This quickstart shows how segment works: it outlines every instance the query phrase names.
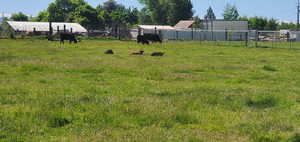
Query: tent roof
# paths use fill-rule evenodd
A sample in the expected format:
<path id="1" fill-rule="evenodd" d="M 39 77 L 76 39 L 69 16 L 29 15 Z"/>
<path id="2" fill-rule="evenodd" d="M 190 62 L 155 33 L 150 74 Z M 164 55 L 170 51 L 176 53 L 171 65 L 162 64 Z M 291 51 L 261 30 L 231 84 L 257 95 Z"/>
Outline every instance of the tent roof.
<path id="1" fill-rule="evenodd" d="M 183 20 L 179 21 L 174 27 L 177 28 L 181 29 L 179 28 L 185 29 L 189 28 L 196 22 L 193 20 Z"/>
<path id="2" fill-rule="evenodd" d="M 35 27 L 36 32 L 37 31 L 42 32 L 48 32 L 49 30 L 49 22 L 27 22 L 11 21 L 6 22 L 16 31 L 23 31 L 27 32 L 29 31 L 33 31 Z M 77 32 L 82 33 L 87 32 L 87 30 L 79 24 L 77 23 L 66 23 L 52 22 L 52 27 L 54 31 L 57 31 L 57 27 L 59 27 L 60 30 L 63 30 L 64 24 L 66 27 L 66 29 L 70 31 L 71 27 L 73 32 Z"/>
<path id="3" fill-rule="evenodd" d="M 173 30 L 175 29 L 171 26 L 159 25 L 139 25 L 138 27 L 142 29 L 151 30 L 155 30 L 155 28 L 158 30 Z"/>

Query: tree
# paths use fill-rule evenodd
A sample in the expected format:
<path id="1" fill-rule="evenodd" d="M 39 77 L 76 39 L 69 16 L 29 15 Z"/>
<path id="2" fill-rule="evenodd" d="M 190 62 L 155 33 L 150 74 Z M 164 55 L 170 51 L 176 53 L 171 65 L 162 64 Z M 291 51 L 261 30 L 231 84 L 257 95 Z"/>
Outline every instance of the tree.
<path id="1" fill-rule="evenodd" d="M 90 29 L 95 29 L 99 27 L 101 27 L 101 25 L 98 20 L 98 16 L 97 12 L 94 8 L 87 4 L 85 4 L 76 8 L 71 14 L 69 18 L 70 21 L 72 22 L 76 22 L 81 24 L 82 26 L 87 27 Z"/>
<path id="2" fill-rule="evenodd" d="M 296 24 L 295 24 L 291 22 L 289 23 L 285 22 L 281 22 L 278 26 L 278 29 L 282 30 L 280 29 L 289 30 L 296 30 L 297 28 Z"/>
<path id="3" fill-rule="evenodd" d="M 190 0 L 170 0 L 168 13 L 167 17 L 168 21 L 167 21 L 169 25 L 174 25 L 180 21 L 181 20 L 186 20 L 191 19 L 193 15 L 193 10 L 192 12 L 193 6 Z"/>
<path id="4" fill-rule="evenodd" d="M 268 21 L 265 28 L 263 29 L 267 30 L 271 30 L 273 31 L 277 30 L 278 24 L 277 20 L 272 18 L 273 19 L 268 20 Z"/>
<path id="5" fill-rule="evenodd" d="M 227 4 L 224 10 L 223 17 L 224 15 L 224 20 L 237 20 L 239 17 L 238 9 L 233 5 Z"/>
<path id="6" fill-rule="evenodd" d="M 115 11 L 118 11 L 126 9 L 125 8 L 123 5 L 119 4 L 114 0 L 109 0 L 105 2 L 105 4 L 104 2 L 102 8 L 104 9 L 102 10 L 106 10 L 108 13 L 111 13 Z"/>
<path id="7" fill-rule="evenodd" d="M 28 19 L 29 19 L 27 15 L 26 15 L 21 12 L 14 14 L 12 14 L 11 19 L 14 21 L 28 21 Z"/>
<path id="8" fill-rule="evenodd" d="M 49 20 L 59 22 L 66 22 L 70 21 L 69 18 L 71 12 L 75 11 L 76 8 L 80 6 L 88 4 L 83 0 L 55 0 L 54 2 L 49 4 L 49 6 L 47 10 L 49 14 Z"/>
<path id="9" fill-rule="evenodd" d="M 151 20 L 154 24 L 166 24 L 173 25 L 177 23 L 178 21 L 183 20 L 191 19 L 193 15 L 193 11 L 192 10 L 193 6 L 190 0 L 140 0 L 138 1 L 145 5 L 145 7 L 143 8 L 147 9 L 149 16 L 150 14 Z"/>
<path id="10" fill-rule="evenodd" d="M 253 17 L 249 18 L 249 28 L 255 30 L 265 30 L 266 28 L 267 22 L 268 24 L 268 19 L 261 17 Z"/>
<path id="11" fill-rule="evenodd" d="M 216 18 L 216 17 L 212 8 L 210 6 L 207 11 L 207 13 L 204 17 L 205 19 L 210 20 L 215 20 Z"/>
<path id="12" fill-rule="evenodd" d="M 48 11 L 44 10 L 44 11 L 39 12 L 38 16 L 33 18 L 32 21 L 41 22 L 47 22 L 48 20 L 49 15 Z"/>
<path id="13" fill-rule="evenodd" d="M 149 10 L 145 8 L 142 8 L 139 13 L 138 18 L 139 16 L 139 23 L 142 24 L 151 24 L 152 22 Z"/>

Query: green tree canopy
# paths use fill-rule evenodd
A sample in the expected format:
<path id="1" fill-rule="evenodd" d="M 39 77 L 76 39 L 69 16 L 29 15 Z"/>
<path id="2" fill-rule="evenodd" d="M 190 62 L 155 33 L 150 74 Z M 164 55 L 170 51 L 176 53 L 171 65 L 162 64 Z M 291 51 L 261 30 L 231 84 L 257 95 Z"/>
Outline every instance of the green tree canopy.
<path id="1" fill-rule="evenodd" d="M 49 14 L 49 20 L 59 22 L 67 22 L 69 21 L 69 17 L 71 14 L 71 12 L 74 12 L 76 8 L 80 6 L 88 4 L 83 0 L 55 0 L 54 2 L 49 4 L 49 6 L 47 10 Z"/>
<path id="2" fill-rule="evenodd" d="M 147 9 L 148 13 L 148 14 L 151 18 L 152 22 L 156 24 L 166 24 L 173 25 L 177 23 L 178 21 L 183 20 L 191 19 L 193 15 L 193 6 L 190 0 L 139 0 L 141 3 L 145 5 L 145 7 L 143 8 Z M 142 11 L 145 12 L 145 11 L 146 10 Z"/>
<path id="3" fill-rule="evenodd" d="M 29 17 L 21 12 L 13 14 L 12 15 L 10 19 L 14 21 L 28 21 L 29 19 Z"/>
<path id="4" fill-rule="evenodd" d="M 237 10 L 236 6 L 228 4 L 227 4 L 224 10 L 223 17 L 224 15 L 224 20 L 238 20 L 239 16 L 238 9 Z"/>
<path id="5" fill-rule="evenodd" d="M 48 11 L 44 10 L 44 11 L 39 12 L 38 16 L 33 18 L 32 21 L 40 21 L 45 22 L 49 21 L 48 16 L 49 18 L 49 14 Z"/>
<path id="6" fill-rule="evenodd" d="M 216 17 L 212 8 L 213 7 L 209 7 L 207 11 L 207 13 L 204 17 L 205 19 L 210 20 L 215 20 L 216 18 Z"/>
<path id="7" fill-rule="evenodd" d="M 103 24 L 98 21 L 98 15 L 96 9 L 95 9 L 89 5 L 87 3 L 76 8 L 71 14 L 69 18 L 70 21 L 73 22 L 79 23 L 85 27 L 91 27 L 90 28 L 94 29 L 102 26 Z M 94 26 L 92 27 L 89 26 Z"/>

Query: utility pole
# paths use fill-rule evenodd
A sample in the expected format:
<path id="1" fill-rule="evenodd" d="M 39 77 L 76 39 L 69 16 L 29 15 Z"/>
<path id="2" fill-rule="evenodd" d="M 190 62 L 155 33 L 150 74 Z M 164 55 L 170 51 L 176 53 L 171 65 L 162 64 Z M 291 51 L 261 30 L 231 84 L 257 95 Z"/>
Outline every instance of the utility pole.
<path id="1" fill-rule="evenodd" d="M 298 0 L 297 7 L 297 30 L 298 32 L 300 28 L 299 23 L 299 19 L 300 5 L 300 0 Z"/>

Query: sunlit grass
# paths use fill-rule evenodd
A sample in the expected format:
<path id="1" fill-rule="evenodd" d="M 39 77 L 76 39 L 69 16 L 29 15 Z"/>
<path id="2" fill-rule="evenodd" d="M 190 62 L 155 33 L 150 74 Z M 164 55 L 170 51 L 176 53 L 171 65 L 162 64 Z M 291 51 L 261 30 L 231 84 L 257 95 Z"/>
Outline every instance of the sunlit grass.
<path id="1" fill-rule="evenodd" d="M 294 141 L 299 140 L 300 120 L 299 102 L 300 84 L 300 51 L 287 48 L 246 48 L 242 46 L 227 46 L 220 44 L 200 42 L 174 42 L 170 41 L 163 44 L 153 44 L 149 46 L 138 45 L 134 42 L 124 41 L 85 40 L 78 44 L 60 46 L 59 43 L 40 40 L 0 40 L 0 141 L 139 141 L 193 141 L 198 142 L 205 141 L 226 141 L 230 142 L 253 141 L 261 142 Z M 164 57 L 151 57 L 150 54 L 155 51 L 166 53 Z M 134 56 L 129 53 L 144 50 L 146 54 L 142 56 Z M 103 53 L 109 49 L 113 49 L 116 54 L 110 56 Z M 298 43 L 294 43 L 295 48 Z"/>

